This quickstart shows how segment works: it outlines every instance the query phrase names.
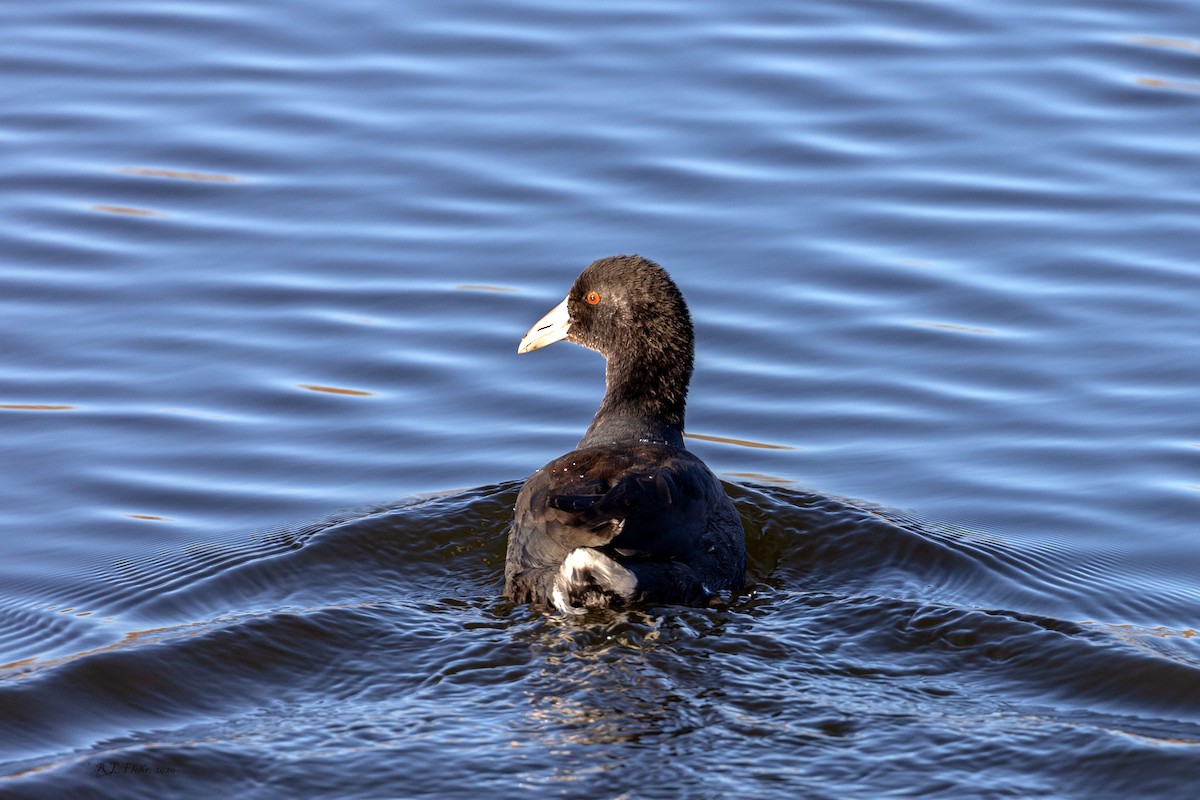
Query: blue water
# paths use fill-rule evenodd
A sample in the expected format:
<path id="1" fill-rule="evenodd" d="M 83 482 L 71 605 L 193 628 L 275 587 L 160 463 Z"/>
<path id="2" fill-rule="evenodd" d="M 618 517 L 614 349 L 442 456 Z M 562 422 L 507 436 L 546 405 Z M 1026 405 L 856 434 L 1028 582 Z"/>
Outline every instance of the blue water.
<path id="1" fill-rule="evenodd" d="M 1200 19 L 1191 3 L 712 2 L 550 3 L 62 0 L 0 5 L 0 701 L 0 796 L 9 797 L 659 797 L 1181 797 L 1200 780 L 1200 263 Z M 577 442 L 604 389 L 600 357 L 566 343 L 519 357 L 515 345 L 591 259 L 636 251 L 665 265 L 686 295 L 697 327 L 697 365 L 688 411 L 689 445 L 726 481 L 747 526 L 752 589 L 727 609 L 655 608 L 569 620 L 500 600 L 505 529 L 521 479 Z"/>

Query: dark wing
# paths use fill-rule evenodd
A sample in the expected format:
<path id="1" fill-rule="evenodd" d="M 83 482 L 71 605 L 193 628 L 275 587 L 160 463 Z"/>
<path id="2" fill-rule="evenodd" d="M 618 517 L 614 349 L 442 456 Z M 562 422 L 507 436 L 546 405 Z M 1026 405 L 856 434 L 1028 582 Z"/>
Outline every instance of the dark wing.
<path id="1" fill-rule="evenodd" d="M 590 493 L 552 493 L 547 500 L 549 506 L 573 515 L 578 525 L 590 528 L 617 520 L 622 521 L 629 517 L 637 517 L 656 507 L 671 507 L 677 504 L 679 489 L 672 477 L 671 468 L 661 465 L 652 465 L 622 474 L 604 491 L 604 483 L 598 481 L 587 487 L 596 490 Z"/>

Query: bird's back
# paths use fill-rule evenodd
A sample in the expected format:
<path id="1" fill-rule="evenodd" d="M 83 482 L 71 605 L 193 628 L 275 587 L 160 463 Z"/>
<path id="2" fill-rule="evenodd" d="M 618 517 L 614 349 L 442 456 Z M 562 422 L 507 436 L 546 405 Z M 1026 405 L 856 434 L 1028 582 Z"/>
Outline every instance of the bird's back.
<path id="1" fill-rule="evenodd" d="M 636 576 L 636 596 L 621 599 L 656 602 L 695 602 L 741 587 L 745 558 L 740 519 L 719 481 L 697 456 L 682 448 L 652 443 L 587 447 L 558 457 L 528 479 L 517 499 L 506 568 L 506 594 L 518 601 L 555 602 L 554 589 L 563 590 L 562 565 L 577 548 L 592 549 Z"/>

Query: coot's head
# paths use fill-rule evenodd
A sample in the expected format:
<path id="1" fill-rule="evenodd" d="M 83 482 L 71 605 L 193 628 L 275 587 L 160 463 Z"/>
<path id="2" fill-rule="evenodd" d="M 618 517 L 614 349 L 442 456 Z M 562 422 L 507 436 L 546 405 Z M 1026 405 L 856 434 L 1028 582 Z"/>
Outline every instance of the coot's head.
<path id="1" fill-rule="evenodd" d="M 685 362 L 690 377 L 693 348 L 693 333 L 690 315 L 683 297 L 665 270 L 644 257 L 620 255 L 594 261 L 578 276 L 566 298 L 534 325 L 521 341 L 518 352 L 526 353 L 564 339 L 598 351 L 610 361 L 651 362 L 668 359 L 678 363 Z"/>
<path id="2" fill-rule="evenodd" d="M 685 406 L 694 360 L 692 322 L 680 292 L 662 267 L 642 257 L 621 255 L 594 261 L 579 275 L 564 301 L 539 320 L 522 339 L 517 353 L 525 353 L 565 339 L 600 352 L 607 360 L 605 396 L 580 445 L 633 441 L 660 441 L 682 447 Z"/>

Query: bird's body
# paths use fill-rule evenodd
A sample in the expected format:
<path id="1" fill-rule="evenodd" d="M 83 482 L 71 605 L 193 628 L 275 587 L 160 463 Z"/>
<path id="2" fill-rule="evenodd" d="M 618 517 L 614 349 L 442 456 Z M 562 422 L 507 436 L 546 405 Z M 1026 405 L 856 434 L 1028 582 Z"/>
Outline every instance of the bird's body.
<path id="1" fill-rule="evenodd" d="M 577 449 L 550 462 L 527 480 L 518 497 L 509 537 L 505 594 L 516 601 L 551 604 L 562 610 L 640 602 L 701 604 L 740 588 L 746 564 L 741 520 L 717 477 L 683 445 L 683 417 L 693 360 L 693 333 L 688 309 L 676 287 L 662 268 L 638 256 L 621 256 L 596 261 L 580 274 L 566 300 L 536 324 L 522 342 L 519 352 L 530 351 L 565 338 L 601 352 L 607 360 L 605 397 Z"/>

